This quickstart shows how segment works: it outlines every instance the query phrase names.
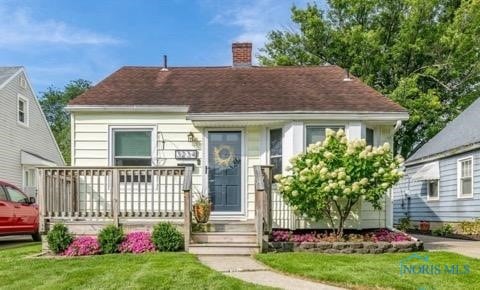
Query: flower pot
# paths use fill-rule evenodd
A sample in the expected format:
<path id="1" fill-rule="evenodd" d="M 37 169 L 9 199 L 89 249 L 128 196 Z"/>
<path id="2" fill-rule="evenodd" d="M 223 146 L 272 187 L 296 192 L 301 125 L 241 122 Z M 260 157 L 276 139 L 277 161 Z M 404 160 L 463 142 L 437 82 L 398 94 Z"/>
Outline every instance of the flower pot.
<path id="1" fill-rule="evenodd" d="M 193 213 L 197 223 L 207 223 L 209 219 L 211 211 L 211 204 L 197 204 L 193 205 Z"/>
<path id="2" fill-rule="evenodd" d="M 420 229 L 420 231 L 425 232 L 431 231 L 430 230 L 430 223 L 427 221 L 422 221 L 419 223 Z"/>

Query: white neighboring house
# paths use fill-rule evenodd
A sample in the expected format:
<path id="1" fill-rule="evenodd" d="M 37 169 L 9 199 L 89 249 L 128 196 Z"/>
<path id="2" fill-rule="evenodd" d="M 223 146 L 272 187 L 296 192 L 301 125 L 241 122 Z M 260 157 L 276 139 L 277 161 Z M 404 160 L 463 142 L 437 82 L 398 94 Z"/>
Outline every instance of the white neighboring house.
<path id="1" fill-rule="evenodd" d="M 6 181 L 24 189 L 30 195 L 35 194 L 36 171 L 35 166 L 64 166 L 63 158 L 30 83 L 24 67 L 16 67 L 0 67 L 0 180 Z"/>

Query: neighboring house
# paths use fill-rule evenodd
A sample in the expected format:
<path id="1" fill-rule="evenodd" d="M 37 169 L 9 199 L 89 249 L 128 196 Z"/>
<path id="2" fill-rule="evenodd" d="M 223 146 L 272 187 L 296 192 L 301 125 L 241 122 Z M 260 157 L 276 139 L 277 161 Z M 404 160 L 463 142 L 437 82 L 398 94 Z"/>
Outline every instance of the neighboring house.
<path id="1" fill-rule="evenodd" d="M 326 128 L 343 128 L 350 139 L 366 138 L 370 144 L 377 145 L 393 141 L 394 128 L 409 117 L 406 110 L 359 80 L 350 76 L 341 68 L 333 65 L 296 67 L 258 67 L 251 64 L 252 45 L 248 43 L 233 43 L 233 66 L 211 67 L 123 67 L 68 104 L 72 122 L 72 166 L 175 166 L 189 163 L 194 166 L 193 183 L 194 190 L 208 194 L 213 202 L 213 219 L 253 220 L 255 213 L 254 166 L 272 164 L 274 174 L 285 171 L 292 156 L 303 151 L 310 144 L 324 139 Z M 384 211 L 376 211 L 365 202 L 348 225 L 353 228 L 377 228 L 391 224 L 391 204 L 387 198 Z M 272 207 L 275 227 L 325 227 L 325 224 L 312 224 L 295 217 L 278 195 L 274 195 Z"/>
<path id="2" fill-rule="evenodd" d="M 480 99 L 477 99 L 473 104 L 452 121 L 440 132 L 425 144 L 406 161 L 406 176 L 394 187 L 394 204 L 395 222 L 404 217 L 408 216 L 413 222 L 428 221 L 434 225 L 447 222 L 457 222 L 480 218 Z"/>
<path id="3" fill-rule="evenodd" d="M 23 189 L 29 194 L 33 195 L 35 191 L 36 174 L 35 167 L 40 166 L 63 166 L 64 162 L 60 151 L 50 129 L 23 67 L 0 67 L 0 179 L 11 183 Z"/>

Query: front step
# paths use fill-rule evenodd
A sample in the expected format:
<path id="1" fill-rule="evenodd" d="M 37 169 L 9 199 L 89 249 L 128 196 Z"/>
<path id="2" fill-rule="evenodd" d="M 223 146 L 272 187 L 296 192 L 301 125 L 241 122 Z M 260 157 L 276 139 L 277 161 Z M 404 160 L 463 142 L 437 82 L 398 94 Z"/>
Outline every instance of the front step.
<path id="1" fill-rule="evenodd" d="M 255 232 L 256 230 L 254 222 L 250 221 L 234 221 L 216 220 L 212 220 L 206 224 L 192 224 L 192 232 Z"/>
<path id="2" fill-rule="evenodd" d="M 257 237 L 255 232 L 203 232 L 201 233 L 197 232 L 192 234 L 192 238 L 193 242 L 198 244 L 205 243 L 252 243 L 252 244 L 256 243 L 256 239 Z"/>
<path id="3" fill-rule="evenodd" d="M 206 243 L 204 244 L 190 244 L 189 249 L 189 253 L 200 255 L 250 255 L 258 253 L 258 246 L 254 243 Z"/>

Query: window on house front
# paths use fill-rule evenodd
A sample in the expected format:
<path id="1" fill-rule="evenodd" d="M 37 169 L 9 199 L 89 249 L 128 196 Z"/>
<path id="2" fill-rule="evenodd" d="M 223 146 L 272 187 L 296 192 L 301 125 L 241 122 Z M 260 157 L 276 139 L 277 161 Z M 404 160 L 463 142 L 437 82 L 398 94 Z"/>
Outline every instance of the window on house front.
<path id="1" fill-rule="evenodd" d="M 114 147 L 113 149 L 114 155 L 113 157 L 115 166 L 152 166 L 152 130 L 130 129 L 113 130 Z"/>
<path id="2" fill-rule="evenodd" d="M 367 145 L 369 145 L 373 146 L 374 144 L 374 130 L 370 128 L 366 128 L 366 141 Z"/>
<path id="3" fill-rule="evenodd" d="M 462 198 L 463 197 L 471 197 L 473 194 L 473 182 L 472 178 L 473 174 L 473 157 L 469 157 L 462 159 L 458 160 L 457 166 L 458 176 L 458 197 Z"/>
<path id="4" fill-rule="evenodd" d="M 439 180 L 431 180 L 427 181 L 427 200 L 438 200 L 439 198 Z"/>
<path id="5" fill-rule="evenodd" d="M 325 138 L 326 129 L 329 128 L 335 131 L 337 131 L 340 129 L 344 129 L 344 127 L 335 127 L 315 126 L 307 126 L 306 129 L 306 144 L 307 148 L 310 145 L 324 140 Z"/>
<path id="6" fill-rule="evenodd" d="M 270 165 L 274 166 L 273 167 L 272 170 L 272 174 L 274 175 L 283 173 L 282 172 L 282 129 L 271 129 L 270 132 Z"/>
<path id="7" fill-rule="evenodd" d="M 23 96 L 19 95 L 18 95 L 17 114 L 17 121 L 21 124 L 27 126 L 28 124 L 28 101 Z"/>

